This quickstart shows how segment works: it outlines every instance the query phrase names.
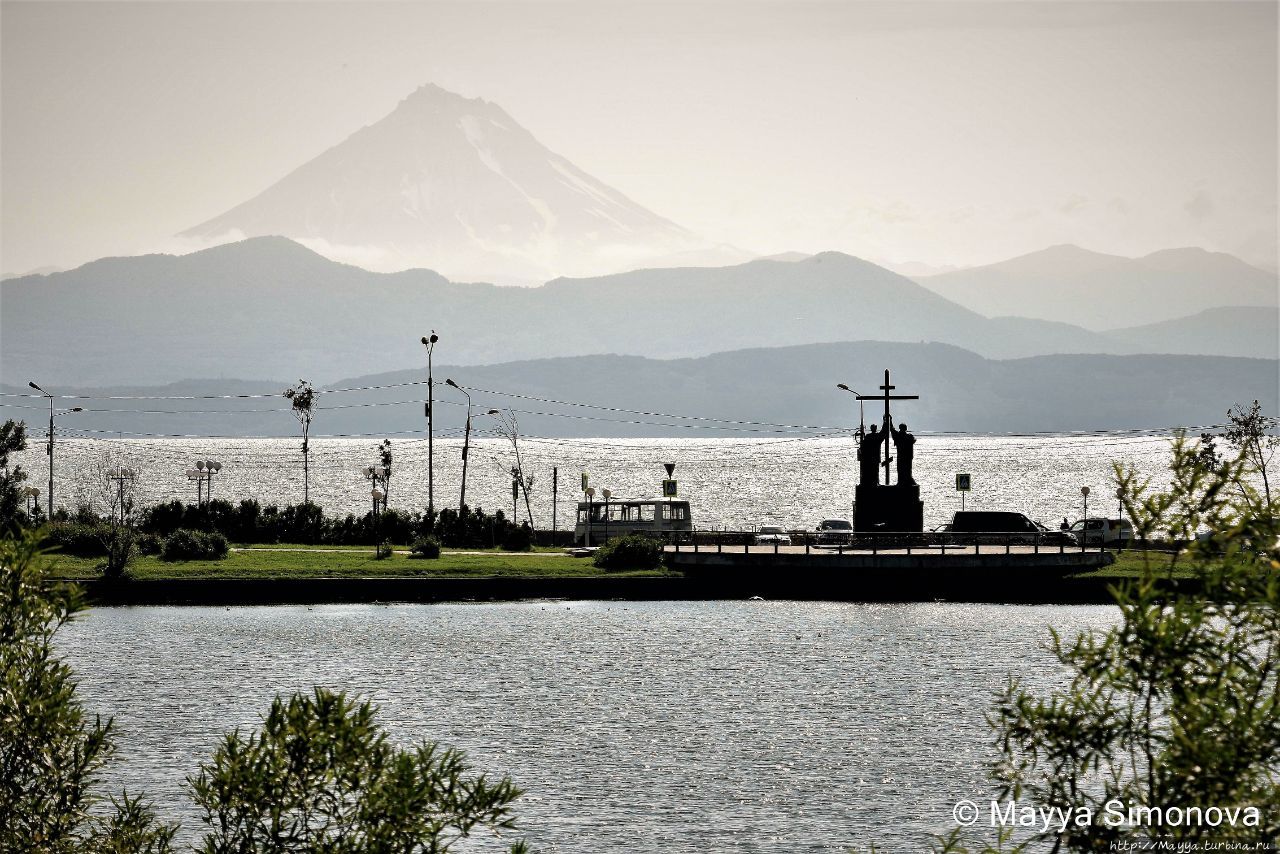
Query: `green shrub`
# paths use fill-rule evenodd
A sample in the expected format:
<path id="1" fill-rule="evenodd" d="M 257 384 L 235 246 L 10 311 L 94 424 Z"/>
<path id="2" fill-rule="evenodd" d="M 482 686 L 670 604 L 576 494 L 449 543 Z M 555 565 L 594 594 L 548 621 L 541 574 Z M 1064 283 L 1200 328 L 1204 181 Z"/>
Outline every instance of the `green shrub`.
<path id="1" fill-rule="evenodd" d="M 208 830 L 198 850 L 209 852 L 447 852 L 463 837 L 491 837 L 514 829 L 513 805 L 522 793 L 507 776 L 495 780 L 473 773 L 463 753 L 426 740 L 406 749 L 395 746 L 375 719 L 373 706 L 317 686 L 311 693 L 275 698 L 259 732 L 234 731 L 223 738 L 214 755 L 188 783 Z M 502 844 L 509 854 L 529 854 L 524 841 Z M 483 851 L 483 843 L 468 838 L 468 851 Z"/>
<path id="2" fill-rule="evenodd" d="M 503 541 L 501 548 L 505 551 L 513 552 L 520 551 L 528 551 L 532 550 L 533 533 L 529 525 L 525 523 L 511 529 Z"/>
<path id="3" fill-rule="evenodd" d="M 662 544 L 656 540 L 642 535 L 634 534 L 611 540 L 597 551 L 594 557 L 594 566 L 608 570 L 636 570 L 653 569 L 660 565 L 663 553 Z"/>
<path id="4" fill-rule="evenodd" d="M 411 557 L 422 559 L 438 559 L 442 550 L 440 544 L 433 536 L 419 536 L 413 543 L 411 547 Z"/>
<path id="5" fill-rule="evenodd" d="M 191 560 L 220 560 L 226 557 L 229 551 L 228 542 L 221 533 L 208 533 L 186 529 L 179 529 L 163 539 L 160 554 L 162 559 L 166 561 Z"/>
<path id="6" fill-rule="evenodd" d="M 62 553 L 82 557 L 99 557 L 107 555 L 107 549 L 99 526 L 72 522 L 52 524 L 47 531 L 46 543 L 54 549 Z"/>
<path id="7" fill-rule="evenodd" d="M 152 534 L 140 534 L 137 539 L 136 546 L 139 553 L 143 555 L 158 555 L 161 551 L 163 544 L 163 538 Z"/>

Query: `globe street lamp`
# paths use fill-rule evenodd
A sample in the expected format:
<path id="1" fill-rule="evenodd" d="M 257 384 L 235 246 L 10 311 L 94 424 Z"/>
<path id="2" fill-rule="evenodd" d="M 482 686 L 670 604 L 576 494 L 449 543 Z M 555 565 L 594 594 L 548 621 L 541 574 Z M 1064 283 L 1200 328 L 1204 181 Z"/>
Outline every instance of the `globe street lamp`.
<path id="1" fill-rule="evenodd" d="M 204 480 L 204 472 L 195 468 L 190 468 L 185 473 L 189 481 L 195 483 L 197 487 L 197 498 L 196 507 L 202 506 L 203 502 L 202 491 Z"/>
<path id="2" fill-rule="evenodd" d="M 467 400 L 467 413 L 464 434 L 464 447 L 462 453 L 463 465 L 461 479 L 461 487 L 459 511 L 465 506 L 465 497 L 467 473 L 469 450 L 469 438 L 471 430 L 472 410 L 471 398 L 468 392 L 450 378 L 446 378 L 446 384 L 463 393 Z M 490 409 L 484 414 L 489 415 L 498 415 L 500 410 Z"/>
<path id="3" fill-rule="evenodd" d="M 26 501 L 26 507 L 28 516 L 34 516 L 34 511 L 39 507 L 39 499 L 40 489 L 28 486 L 23 489 L 22 493 Z"/>
<path id="4" fill-rule="evenodd" d="M 220 462 L 212 460 L 197 460 L 195 464 L 195 472 L 188 471 L 189 478 L 197 480 L 198 492 L 198 504 L 203 503 L 200 501 L 199 490 L 200 482 L 203 481 L 207 484 L 204 495 L 204 502 L 211 500 L 212 480 L 214 475 L 220 472 L 222 466 Z"/>
<path id="5" fill-rule="evenodd" d="M 426 406 L 426 413 L 428 424 L 428 513 L 434 513 L 434 484 L 433 465 L 434 461 L 433 448 L 433 386 L 432 363 L 433 348 L 438 339 L 438 335 L 432 330 L 430 336 L 421 338 L 422 344 L 427 347 L 428 357 L 428 400 Z"/>
<path id="6" fill-rule="evenodd" d="M 83 411 L 81 407 L 75 407 L 55 413 L 54 408 L 54 396 L 50 394 L 33 382 L 29 382 L 29 386 L 48 398 L 50 409 L 47 445 L 46 449 L 49 460 L 48 499 L 48 521 L 52 523 L 53 515 L 54 491 L 54 417 L 72 412 L 79 412 Z"/>

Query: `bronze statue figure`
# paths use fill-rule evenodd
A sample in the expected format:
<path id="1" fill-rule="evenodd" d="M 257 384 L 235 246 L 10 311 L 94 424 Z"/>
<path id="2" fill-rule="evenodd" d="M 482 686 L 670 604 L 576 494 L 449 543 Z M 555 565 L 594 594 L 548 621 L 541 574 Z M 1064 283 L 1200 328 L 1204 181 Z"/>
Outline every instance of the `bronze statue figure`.
<path id="1" fill-rule="evenodd" d="M 887 433 L 879 432 L 877 425 L 873 424 L 870 429 L 859 441 L 860 484 L 875 485 L 879 482 L 879 469 L 881 465 L 881 457 L 880 448 L 888 439 Z"/>
<path id="2" fill-rule="evenodd" d="M 911 472 L 913 462 L 915 437 L 907 431 L 907 424 L 901 423 L 896 431 L 891 430 L 891 435 L 897 454 L 897 473 L 899 485 L 910 485 L 915 483 Z"/>

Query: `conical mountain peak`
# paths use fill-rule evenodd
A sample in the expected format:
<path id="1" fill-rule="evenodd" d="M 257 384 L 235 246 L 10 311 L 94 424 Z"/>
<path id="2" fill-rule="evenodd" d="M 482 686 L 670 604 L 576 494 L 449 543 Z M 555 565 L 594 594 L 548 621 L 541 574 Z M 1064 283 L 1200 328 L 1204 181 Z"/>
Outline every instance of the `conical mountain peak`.
<path id="1" fill-rule="evenodd" d="M 393 112 L 297 169 L 254 198 L 185 233 L 190 236 L 216 240 L 226 235 L 284 235 L 337 260 L 385 270 L 427 266 L 455 279 L 532 283 L 563 275 L 594 275 L 642 265 L 650 259 L 699 248 L 702 243 L 687 231 L 639 205 L 550 150 L 494 102 L 463 96 L 427 83 L 404 98 Z"/>

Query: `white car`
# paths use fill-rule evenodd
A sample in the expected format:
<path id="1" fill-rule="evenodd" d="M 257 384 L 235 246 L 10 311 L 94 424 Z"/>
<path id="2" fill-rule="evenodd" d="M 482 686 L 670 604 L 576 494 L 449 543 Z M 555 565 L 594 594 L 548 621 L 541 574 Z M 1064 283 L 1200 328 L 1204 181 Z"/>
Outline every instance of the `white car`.
<path id="1" fill-rule="evenodd" d="M 761 526 L 755 538 L 757 544 L 766 544 L 791 545 L 791 538 L 781 526 Z"/>
<path id="2" fill-rule="evenodd" d="M 1126 520 L 1089 517 L 1091 518 L 1076 521 L 1069 530 L 1076 538 L 1078 542 L 1082 542 L 1086 545 L 1097 545 L 1116 542 L 1123 544 L 1132 542 L 1134 537 L 1131 523 Z"/>

